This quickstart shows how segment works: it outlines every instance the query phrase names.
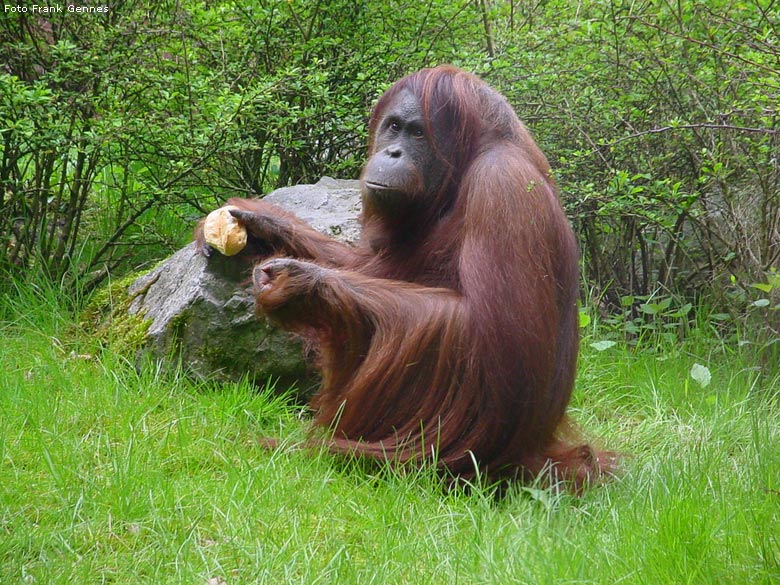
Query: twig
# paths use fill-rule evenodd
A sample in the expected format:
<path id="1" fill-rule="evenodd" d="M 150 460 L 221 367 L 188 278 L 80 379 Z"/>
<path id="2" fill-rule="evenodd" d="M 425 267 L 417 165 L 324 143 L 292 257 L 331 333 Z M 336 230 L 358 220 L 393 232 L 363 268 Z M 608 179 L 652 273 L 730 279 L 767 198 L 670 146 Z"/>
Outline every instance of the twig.
<path id="1" fill-rule="evenodd" d="M 633 134 L 616 139 L 603 146 L 609 146 L 641 137 L 645 135 L 656 134 L 677 130 L 707 129 L 736 131 L 740 132 L 773 135 L 780 135 L 780 130 L 764 128 L 745 127 L 725 124 L 705 123 L 699 123 L 697 124 L 689 124 L 673 125 L 654 128 L 637 132 Z"/>

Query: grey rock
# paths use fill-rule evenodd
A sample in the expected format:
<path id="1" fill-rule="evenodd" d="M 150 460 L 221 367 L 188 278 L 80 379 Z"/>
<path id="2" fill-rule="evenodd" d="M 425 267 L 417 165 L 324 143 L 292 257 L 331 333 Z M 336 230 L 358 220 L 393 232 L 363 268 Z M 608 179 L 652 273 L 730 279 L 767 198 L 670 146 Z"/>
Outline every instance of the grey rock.
<path id="1" fill-rule="evenodd" d="M 251 266 L 239 256 L 225 257 L 215 252 L 208 259 L 198 254 L 194 242 L 179 251 L 148 273 L 131 283 L 126 291 L 131 298 L 129 311 L 151 322 L 138 358 L 140 364 L 151 359 L 168 368 L 181 364 L 186 372 L 198 378 L 228 381 L 246 376 L 261 385 L 272 379 L 282 391 L 295 384 L 301 394 L 307 394 L 316 384 L 316 376 L 305 358 L 300 341 L 272 325 L 261 315 L 257 316 L 249 281 Z M 358 181 L 332 179 L 325 177 L 316 184 L 282 188 L 269 194 L 264 198 L 291 211 L 320 231 L 347 243 L 355 243 L 359 234 L 360 199 Z"/>
<path id="2" fill-rule="evenodd" d="M 329 234 L 342 241 L 352 243 L 359 239 L 360 227 L 358 219 L 361 209 L 358 180 L 340 180 L 324 177 L 313 185 L 302 185 L 280 188 L 265 196 L 264 200 L 277 204 L 292 212 L 322 233 Z"/>

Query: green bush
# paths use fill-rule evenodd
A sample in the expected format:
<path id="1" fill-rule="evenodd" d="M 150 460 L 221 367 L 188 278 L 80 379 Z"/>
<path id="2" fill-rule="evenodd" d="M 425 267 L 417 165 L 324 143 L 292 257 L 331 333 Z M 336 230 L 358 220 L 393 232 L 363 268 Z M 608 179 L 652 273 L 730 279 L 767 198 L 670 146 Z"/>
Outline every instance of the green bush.
<path id="1" fill-rule="evenodd" d="M 778 29 L 770 1 L 697 1 L 661 5 L 623 1 L 572 3 L 555 0 L 530 4 L 513 2 L 349 2 L 140 2 L 119 3 L 103 16 L 5 14 L 0 45 L 0 187 L 0 270 L 14 274 L 40 273 L 78 279 L 87 291 L 110 273 L 139 267 L 184 243 L 195 220 L 230 195 L 256 196 L 278 186 L 315 180 L 323 175 L 356 177 L 364 156 L 367 112 L 378 95 L 395 79 L 420 67 L 449 61 L 480 74 L 507 96 L 549 157 L 582 246 L 584 279 L 603 311 L 622 313 L 621 299 L 676 295 L 684 304 L 706 296 L 708 306 L 754 324 L 771 338 L 780 330 L 780 296 L 772 279 L 780 267 L 780 79 Z"/>

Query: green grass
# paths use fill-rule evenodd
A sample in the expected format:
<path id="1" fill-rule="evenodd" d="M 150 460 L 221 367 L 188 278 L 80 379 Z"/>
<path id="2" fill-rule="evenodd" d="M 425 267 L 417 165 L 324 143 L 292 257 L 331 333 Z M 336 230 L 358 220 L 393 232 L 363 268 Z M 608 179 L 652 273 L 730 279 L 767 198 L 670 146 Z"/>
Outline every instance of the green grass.
<path id="1" fill-rule="evenodd" d="M 21 289 L 2 303 L 3 320 L 0 353 L 0 583 L 442 583 L 780 583 L 780 381 L 703 342 L 663 354 L 633 353 L 616 346 L 600 353 L 584 347 L 573 414 L 582 426 L 608 446 L 629 453 L 622 477 L 578 497 L 518 487 L 497 503 L 486 489 L 446 492 L 429 470 L 404 475 L 315 452 L 289 448 L 304 432 L 298 409 L 244 385 L 204 385 L 152 371 L 142 372 L 70 331 L 74 320 L 60 307 L 56 291 Z M 702 389 L 688 375 L 697 361 L 712 369 L 713 383 Z M 281 436 L 288 446 L 271 453 L 257 446 L 258 437 Z"/>

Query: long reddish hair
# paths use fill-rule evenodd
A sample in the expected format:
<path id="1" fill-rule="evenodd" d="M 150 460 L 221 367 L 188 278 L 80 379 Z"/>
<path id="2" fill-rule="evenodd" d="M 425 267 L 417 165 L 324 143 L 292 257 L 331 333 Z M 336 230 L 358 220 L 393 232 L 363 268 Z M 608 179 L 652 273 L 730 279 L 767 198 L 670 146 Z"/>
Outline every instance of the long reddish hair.
<path id="1" fill-rule="evenodd" d="M 331 431 L 327 443 L 336 451 L 356 452 L 371 457 L 412 463 L 431 458 L 456 477 L 531 478 L 548 470 L 553 477 L 571 480 L 576 488 L 612 469 L 611 454 L 597 452 L 574 437 L 565 414 L 573 390 L 578 348 L 578 252 L 575 237 L 560 204 L 547 161 L 504 97 L 474 76 L 449 66 L 419 71 L 400 80 L 379 99 L 370 119 L 369 155 L 374 155 L 375 138 L 384 115 L 404 91 L 412 94 L 420 105 L 429 142 L 446 170 L 444 183 L 434 193 L 414 193 L 415 216 L 372 208 L 369 192 L 364 193 L 363 234 L 357 248 L 349 248 L 321 235 L 296 218 L 261 201 L 231 200 L 234 204 L 259 216 L 276 215 L 276 225 L 293 226 L 275 234 L 279 253 L 305 260 L 276 260 L 261 269 L 258 306 L 285 327 L 309 337 L 319 348 L 322 384 L 312 400 L 315 424 Z"/>

